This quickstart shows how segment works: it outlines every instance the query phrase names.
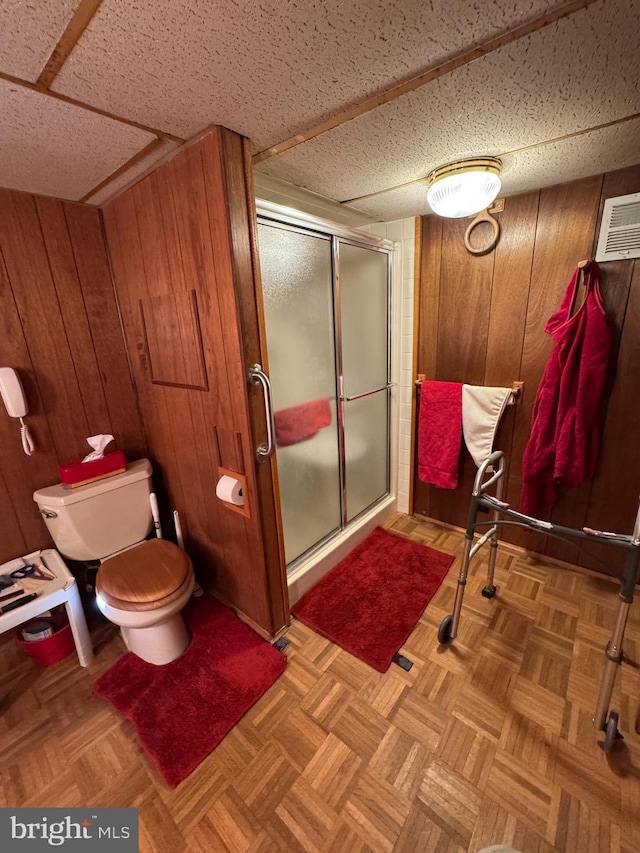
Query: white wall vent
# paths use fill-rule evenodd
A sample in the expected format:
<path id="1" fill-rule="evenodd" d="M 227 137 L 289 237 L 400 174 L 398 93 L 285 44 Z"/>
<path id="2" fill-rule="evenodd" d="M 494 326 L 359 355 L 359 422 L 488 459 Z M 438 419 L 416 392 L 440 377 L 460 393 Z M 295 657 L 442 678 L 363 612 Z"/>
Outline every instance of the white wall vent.
<path id="1" fill-rule="evenodd" d="M 636 258 L 640 257 L 640 193 L 611 198 L 605 201 L 596 256 L 597 262 Z"/>

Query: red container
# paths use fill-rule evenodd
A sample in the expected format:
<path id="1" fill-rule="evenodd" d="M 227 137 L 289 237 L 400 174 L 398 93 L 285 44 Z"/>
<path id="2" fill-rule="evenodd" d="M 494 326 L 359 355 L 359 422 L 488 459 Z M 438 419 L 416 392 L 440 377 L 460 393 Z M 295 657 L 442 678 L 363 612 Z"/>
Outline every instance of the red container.
<path id="1" fill-rule="evenodd" d="M 79 459 L 57 466 L 63 483 L 72 486 L 78 486 L 126 471 L 126 459 L 123 451 L 117 450 L 106 454 L 102 458 L 88 462 L 83 462 Z"/>
<path id="2" fill-rule="evenodd" d="M 17 637 L 19 642 L 36 665 L 44 667 L 57 662 L 65 658 L 74 650 L 75 646 L 70 626 L 66 625 L 51 636 L 41 640 L 25 641 L 22 637 L 22 626 L 17 629 Z"/>

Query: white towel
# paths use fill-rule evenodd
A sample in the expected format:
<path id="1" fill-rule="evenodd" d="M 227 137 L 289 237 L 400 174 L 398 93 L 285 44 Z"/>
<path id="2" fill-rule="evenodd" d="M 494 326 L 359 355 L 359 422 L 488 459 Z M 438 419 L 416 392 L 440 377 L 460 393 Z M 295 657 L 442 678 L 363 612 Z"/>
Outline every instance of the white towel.
<path id="1" fill-rule="evenodd" d="M 514 402 L 512 388 L 477 386 L 463 384 L 462 391 L 462 418 L 463 432 L 465 443 L 475 463 L 479 467 L 486 458 L 491 454 L 496 431 L 501 417 L 506 406 Z"/>

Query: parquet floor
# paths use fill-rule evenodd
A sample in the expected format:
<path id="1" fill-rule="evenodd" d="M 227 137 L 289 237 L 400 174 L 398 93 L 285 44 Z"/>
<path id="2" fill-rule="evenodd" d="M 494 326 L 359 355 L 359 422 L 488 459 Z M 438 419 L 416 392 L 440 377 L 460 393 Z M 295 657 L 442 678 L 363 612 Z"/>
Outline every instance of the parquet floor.
<path id="1" fill-rule="evenodd" d="M 78 667 L 74 657 L 42 671 L 33 667 L 10 636 L 0 646 L 0 806 L 139 806 L 142 851 L 183 851 L 380 853 L 394 851 L 475 852 L 491 844 L 504 843 L 526 853 L 636 853 L 640 848 L 640 736 L 635 732 L 640 702 L 640 680 L 637 667 L 640 618 L 635 604 L 624 650 L 632 662 L 621 667 L 612 706 L 620 711 L 625 740 L 609 758 L 597 746 L 598 737 L 591 724 L 603 658 L 617 608 L 617 583 L 541 564 L 501 548 L 496 579 L 499 597 L 489 602 L 479 595 L 485 569 L 483 554 L 478 555 L 467 591 L 459 639 L 446 649 L 438 646 L 435 629 L 452 606 L 458 559 L 402 651 L 415 664 L 408 674 L 395 665 L 383 676 L 296 621 L 287 633 L 289 666 L 281 678 L 191 777 L 174 790 L 167 789 L 139 748 L 132 727 L 91 694 L 92 681 L 123 651 L 119 639 L 107 625 L 96 632 L 97 657 L 89 672 Z M 405 516 L 393 527 L 412 538 L 459 556 L 463 535 Z"/>

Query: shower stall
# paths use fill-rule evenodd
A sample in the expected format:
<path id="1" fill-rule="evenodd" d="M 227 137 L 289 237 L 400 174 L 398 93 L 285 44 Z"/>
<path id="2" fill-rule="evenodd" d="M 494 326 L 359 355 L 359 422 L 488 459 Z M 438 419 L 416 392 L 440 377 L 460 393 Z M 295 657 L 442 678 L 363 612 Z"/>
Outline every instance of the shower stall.
<path id="1" fill-rule="evenodd" d="M 391 292 L 392 244 L 377 237 L 258 200 L 258 238 L 266 344 L 272 396 L 280 509 L 289 582 L 325 546 L 347 537 L 350 530 L 362 528 L 362 521 L 370 518 L 377 524 L 376 510 L 391 505 L 390 457 L 391 413 Z"/>

